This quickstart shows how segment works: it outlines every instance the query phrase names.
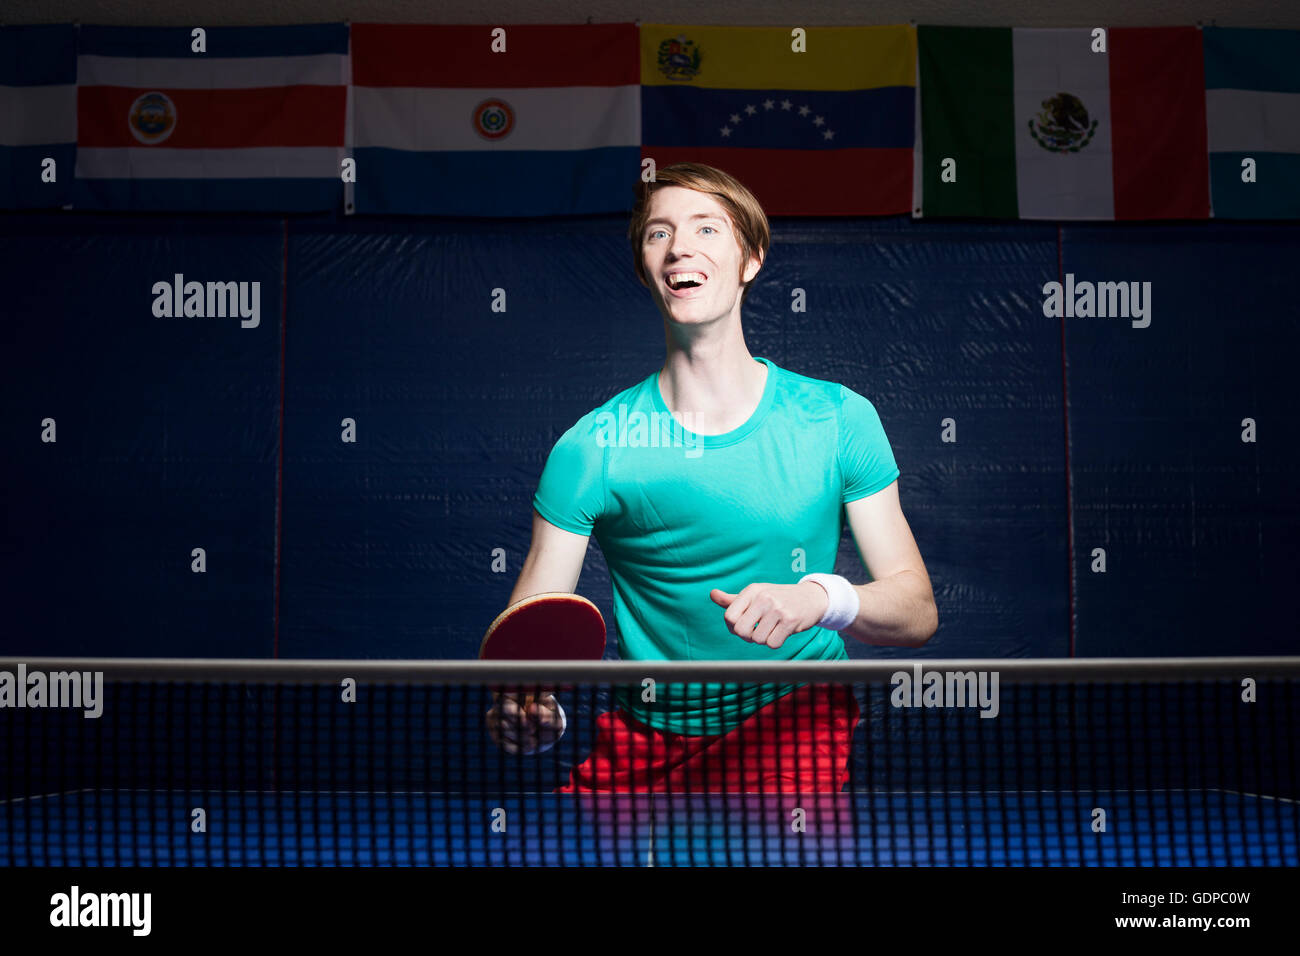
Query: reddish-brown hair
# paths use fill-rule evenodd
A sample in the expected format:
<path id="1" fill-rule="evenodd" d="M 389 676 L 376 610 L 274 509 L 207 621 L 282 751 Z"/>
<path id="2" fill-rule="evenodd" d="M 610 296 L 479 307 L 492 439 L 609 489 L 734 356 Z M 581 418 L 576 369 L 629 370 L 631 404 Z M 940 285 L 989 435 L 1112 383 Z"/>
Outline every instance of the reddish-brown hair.
<path id="1" fill-rule="evenodd" d="M 741 270 L 739 278 L 743 283 L 744 270 L 755 255 L 764 263 L 772 241 L 768 220 L 758 201 L 746 187 L 728 173 L 714 167 L 698 163 L 685 162 L 671 165 L 658 170 L 654 182 L 637 181 L 636 202 L 632 212 L 628 235 L 634 254 L 634 269 L 639 280 L 650 285 L 644 269 L 642 252 L 651 199 L 657 190 L 670 186 L 677 186 L 708 194 L 715 198 L 730 217 L 741 250 Z M 753 279 L 743 287 L 742 305 L 753 284 Z"/>

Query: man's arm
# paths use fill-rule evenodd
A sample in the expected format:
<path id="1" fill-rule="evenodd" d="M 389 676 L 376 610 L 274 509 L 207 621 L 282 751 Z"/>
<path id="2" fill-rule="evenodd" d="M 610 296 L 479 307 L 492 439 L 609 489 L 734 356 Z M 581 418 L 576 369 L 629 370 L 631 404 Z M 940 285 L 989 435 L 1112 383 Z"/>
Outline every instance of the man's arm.
<path id="1" fill-rule="evenodd" d="M 937 631 L 938 617 L 928 574 L 900 507 L 896 480 L 879 492 L 845 505 L 850 527 L 861 556 L 873 582 L 854 586 L 860 600 L 857 618 L 841 632 L 868 644 L 913 647 L 922 645 Z M 709 597 L 726 610 L 723 618 L 731 632 L 745 640 L 778 648 L 791 635 L 816 626 L 826 613 L 830 599 L 826 590 L 813 580 L 794 585 L 754 583 L 734 595 L 713 588 Z"/>
<path id="2" fill-rule="evenodd" d="M 573 593 L 579 579 L 590 536 L 565 531 L 546 521 L 534 509 L 531 547 L 508 601 L 510 605 L 538 593 L 553 592 Z M 487 727 L 493 740 L 507 752 L 531 754 L 549 749 L 564 733 L 565 718 L 553 694 L 546 692 L 525 707 L 525 700 L 518 694 L 493 693 L 493 707 L 486 714 Z"/>
<path id="3" fill-rule="evenodd" d="M 841 632 L 869 644 L 891 646 L 919 647 L 937 631 L 938 615 L 930 580 L 919 550 L 901 508 L 896 481 L 877 493 L 848 503 L 845 508 L 851 532 L 872 581 L 855 587 L 860 599 L 859 613 L 853 623 Z M 813 581 L 802 586 L 816 586 Z"/>
<path id="4" fill-rule="evenodd" d="M 549 592 L 574 592 L 579 579 L 588 545 L 590 535 L 582 535 L 560 529 L 544 519 L 534 509 L 531 546 L 508 602 L 509 606 L 534 594 Z"/>

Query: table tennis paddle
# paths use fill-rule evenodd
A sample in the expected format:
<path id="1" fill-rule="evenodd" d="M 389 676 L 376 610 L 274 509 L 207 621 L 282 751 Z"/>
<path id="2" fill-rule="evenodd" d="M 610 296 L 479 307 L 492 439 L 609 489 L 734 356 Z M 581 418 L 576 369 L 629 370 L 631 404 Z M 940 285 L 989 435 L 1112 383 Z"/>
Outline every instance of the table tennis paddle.
<path id="1" fill-rule="evenodd" d="M 605 624 L 599 609 L 588 599 L 569 592 L 546 592 L 527 597 L 508 607 L 490 625 L 482 641 L 479 654 L 480 659 L 501 661 L 578 660 L 600 660 L 603 656 L 606 638 Z M 527 694 L 524 703 L 525 710 L 535 695 Z"/>

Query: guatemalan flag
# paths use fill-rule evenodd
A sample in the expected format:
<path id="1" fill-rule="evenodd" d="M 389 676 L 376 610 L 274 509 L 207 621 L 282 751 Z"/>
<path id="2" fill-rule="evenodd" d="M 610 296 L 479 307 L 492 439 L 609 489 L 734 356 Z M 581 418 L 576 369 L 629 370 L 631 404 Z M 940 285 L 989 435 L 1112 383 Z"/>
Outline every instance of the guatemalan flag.
<path id="1" fill-rule="evenodd" d="M 0 208 L 59 208 L 71 202 L 76 133 L 76 28 L 71 25 L 21 26 L 0 28 Z"/>
<path id="2" fill-rule="evenodd" d="M 260 211 L 307 211 L 339 208 L 342 201 L 342 164 L 345 157 L 348 77 L 348 29 L 344 23 L 305 26 L 206 28 L 201 51 L 191 28 L 80 27 L 77 62 L 77 149 L 75 203 L 78 208 L 149 210 Z"/>
<path id="3" fill-rule="evenodd" d="M 1206 103 L 1213 213 L 1218 218 L 1270 219 L 1300 218 L 1300 31 L 1222 28 L 1204 29 Z"/>
<path id="4" fill-rule="evenodd" d="M 488 216 L 541 216 L 626 211 L 632 204 L 640 157 L 640 115 L 636 26 L 632 24 L 592 25 L 467 26 L 354 24 L 352 28 L 353 110 L 356 161 L 355 208 L 356 212 Z"/>

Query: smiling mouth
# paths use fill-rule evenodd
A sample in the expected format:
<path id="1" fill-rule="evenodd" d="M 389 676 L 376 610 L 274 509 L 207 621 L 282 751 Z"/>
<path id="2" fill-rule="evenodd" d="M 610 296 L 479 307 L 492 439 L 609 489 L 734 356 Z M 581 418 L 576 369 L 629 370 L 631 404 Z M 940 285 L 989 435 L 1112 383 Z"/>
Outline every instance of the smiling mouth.
<path id="1" fill-rule="evenodd" d="M 670 291 L 675 294 L 684 293 L 689 290 L 701 287 L 707 282 L 707 277 L 704 273 L 684 272 L 670 275 L 666 279 L 666 283 Z"/>

